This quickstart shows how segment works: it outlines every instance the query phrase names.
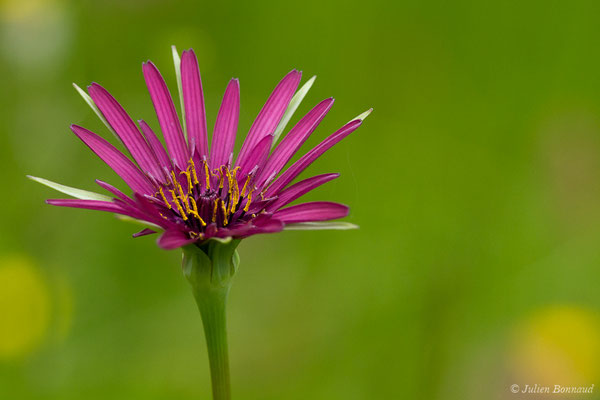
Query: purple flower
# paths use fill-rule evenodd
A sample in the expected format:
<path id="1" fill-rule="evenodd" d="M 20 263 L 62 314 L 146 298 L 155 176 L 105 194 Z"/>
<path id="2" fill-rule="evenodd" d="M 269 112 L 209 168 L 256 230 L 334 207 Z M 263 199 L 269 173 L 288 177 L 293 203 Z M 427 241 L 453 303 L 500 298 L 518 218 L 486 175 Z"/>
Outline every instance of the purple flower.
<path id="1" fill-rule="evenodd" d="M 216 120 L 210 145 L 205 113 L 202 85 L 196 56 L 192 50 L 184 51 L 180 59 L 174 48 L 174 57 L 180 93 L 182 116 L 180 120 L 170 93 L 158 69 L 150 60 L 143 64 L 143 73 L 166 145 L 166 150 L 155 133 L 145 121 L 139 120 L 137 125 L 109 92 L 96 82 L 87 87 L 89 95 L 76 87 L 88 103 L 129 152 L 132 160 L 100 136 L 78 125 L 72 125 L 71 129 L 86 145 L 121 177 L 133 192 L 127 195 L 108 183 L 97 180 L 98 184 L 112 195 L 107 196 L 61 185 L 39 178 L 30 178 L 77 198 L 46 200 L 52 205 L 107 211 L 129 220 L 135 220 L 147 226 L 136 237 L 163 231 L 157 243 L 164 249 L 172 249 L 195 242 L 199 244 L 211 238 L 243 238 L 256 234 L 277 232 L 283 229 L 341 229 L 355 227 L 345 223 L 321 223 L 347 216 L 349 208 L 345 205 L 332 202 L 311 202 L 290 206 L 291 202 L 321 185 L 338 177 L 337 173 L 321 174 L 290 185 L 295 178 L 320 156 L 359 127 L 369 111 L 347 123 L 285 170 L 286 165 L 319 124 L 333 105 L 333 97 L 321 101 L 298 122 L 277 145 L 277 139 L 315 79 L 309 81 L 296 93 L 302 73 L 293 69 L 277 85 L 253 123 L 236 158 L 233 152 L 238 125 L 240 94 L 238 79 L 232 79 L 227 86 Z"/>

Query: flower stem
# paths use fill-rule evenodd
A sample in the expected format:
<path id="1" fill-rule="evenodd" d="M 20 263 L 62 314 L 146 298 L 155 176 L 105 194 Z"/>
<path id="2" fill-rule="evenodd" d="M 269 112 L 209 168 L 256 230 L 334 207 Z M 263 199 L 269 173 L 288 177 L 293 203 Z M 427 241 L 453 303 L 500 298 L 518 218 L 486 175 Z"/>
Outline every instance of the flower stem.
<path id="1" fill-rule="evenodd" d="M 183 248 L 183 271 L 185 276 L 190 283 L 202 319 L 207 346 L 210 366 L 213 396 L 213 400 L 231 400 L 226 323 L 226 302 L 231 284 L 239 263 L 239 257 L 236 250 L 239 240 L 230 240 L 211 240 L 201 246 L 191 245 Z"/>
<path id="2" fill-rule="evenodd" d="M 197 305 L 201 314 L 207 346 L 210 366 L 213 397 L 214 400 L 230 400 L 230 381 L 226 324 L 226 303 L 229 287 L 224 290 L 217 290 L 202 294 L 202 296 L 196 296 Z"/>

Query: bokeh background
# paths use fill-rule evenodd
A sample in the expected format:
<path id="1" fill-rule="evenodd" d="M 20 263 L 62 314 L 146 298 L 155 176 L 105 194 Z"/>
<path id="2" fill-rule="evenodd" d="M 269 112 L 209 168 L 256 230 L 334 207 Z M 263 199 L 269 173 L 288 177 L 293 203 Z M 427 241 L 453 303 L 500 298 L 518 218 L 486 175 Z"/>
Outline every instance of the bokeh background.
<path id="1" fill-rule="evenodd" d="M 47 207 L 43 199 L 60 195 L 24 178 L 30 174 L 95 191 L 94 178 L 120 182 L 69 130 L 69 123 L 78 123 L 113 139 L 70 85 L 97 81 L 109 89 L 133 116 L 157 125 L 141 72 L 141 62 L 151 58 L 175 90 L 170 45 L 196 49 L 203 76 L 209 126 L 213 123 L 226 83 L 232 75 L 241 79 L 242 99 L 240 134 L 245 133 L 273 87 L 292 67 L 304 70 L 304 81 L 316 73 L 318 79 L 299 110 L 298 116 L 325 97 L 336 96 L 336 105 L 302 150 L 307 150 L 338 127 L 370 107 L 376 109 L 361 128 L 306 171 L 304 175 L 338 171 L 343 175 L 308 198 L 346 202 L 353 208 L 348 220 L 361 226 L 360 231 L 294 232 L 249 238 L 240 245 L 242 264 L 230 297 L 229 328 L 234 398 L 239 399 L 532 399 L 549 397 L 511 394 L 510 385 L 595 385 L 594 393 L 571 398 L 600 399 L 600 127 L 600 8 L 596 1 L 343 1 L 262 2 L 1 0 L 0 13 L 0 174 L 2 185 L 0 239 L 0 399 L 209 399 L 208 365 L 200 319 L 188 287 L 180 272 L 180 252 L 159 250 L 151 237 L 131 239 L 136 228 L 103 213 Z"/>

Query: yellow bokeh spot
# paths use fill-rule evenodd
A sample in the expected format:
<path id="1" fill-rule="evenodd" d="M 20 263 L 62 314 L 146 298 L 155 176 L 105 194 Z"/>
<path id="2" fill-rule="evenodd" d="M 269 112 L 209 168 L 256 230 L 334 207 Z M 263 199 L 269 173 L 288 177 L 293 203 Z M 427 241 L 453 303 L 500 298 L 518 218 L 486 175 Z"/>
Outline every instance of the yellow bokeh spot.
<path id="1" fill-rule="evenodd" d="M 49 289 L 44 277 L 29 259 L 19 256 L 14 256 L 0 259 L 0 359 L 14 359 L 23 357 L 35 350 L 41 343 L 48 329 L 50 313 L 50 300 Z"/>
<path id="2" fill-rule="evenodd" d="M 555 306 L 540 310 L 530 318 L 516 330 L 511 355 L 512 369 L 515 374 L 525 382 L 529 382 L 541 384 L 588 385 L 595 382 L 599 376 L 600 350 L 600 318 L 598 314 L 588 309 L 572 306 Z"/>

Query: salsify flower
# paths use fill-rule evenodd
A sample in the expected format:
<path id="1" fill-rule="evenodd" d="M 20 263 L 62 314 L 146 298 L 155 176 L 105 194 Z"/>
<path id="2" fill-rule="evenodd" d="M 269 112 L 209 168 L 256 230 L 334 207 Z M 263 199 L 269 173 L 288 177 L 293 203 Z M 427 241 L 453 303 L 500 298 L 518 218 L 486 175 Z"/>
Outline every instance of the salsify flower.
<path id="1" fill-rule="evenodd" d="M 181 119 L 165 82 L 156 66 L 150 61 L 143 64 L 143 75 L 153 103 L 166 147 L 147 123 L 140 119 L 137 125 L 112 95 L 96 82 L 89 85 L 87 93 L 75 85 L 77 90 L 129 153 L 130 158 L 100 136 L 78 125 L 71 125 L 72 131 L 125 182 L 132 192 L 128 195 L 107 182 L 96 181 L 110 196 L 70 187 L 36 177 L 30 178 L 75 198 L 51 199 L 46 202 L 52 205 L 105 211 L 116 214 L 123 219 L 140 223 L 145 227 L 133 237 L 162 232 L 157 244 L 164 249 L 184 248 L 184 272 L 192 284 L 203 319 L 211 364 L 214 398 L 229 399 L 229 383 L 225 339 L 224 306 L 230 283 L 238 264 L 236 249 L 239 240 L 255 234 L 279 232 L 284 229 L 352 229 L 354 225 L 341 222 L 326 222 L 344 217 L 348 214 L 348 206 L 339 203 L 322 201 L 288 205 L 308 192 L 338 177 L 337 173 L 322 174 L 291 184 L 300 173 L 325 152 L 359 127 L 370 110 L 351 120 L 284 170 L 288 163 L 320 123 L 333 105 L 334 99 L 328 98 L 318 103 L 277 143 L 280 136 L 314 81 L 314 76 L 297 91 L 302 73 L 293 69 L 279 82 L 254 121 L 236 157 L 234 153 L 240 106 L 240 87 L 237 79 L 230 80 L 217 115 L 210 146 L 201 79 L 197 59 L 192 49 L 180 55 L 173 46 L 173 53 L 181 106 Z"/>

